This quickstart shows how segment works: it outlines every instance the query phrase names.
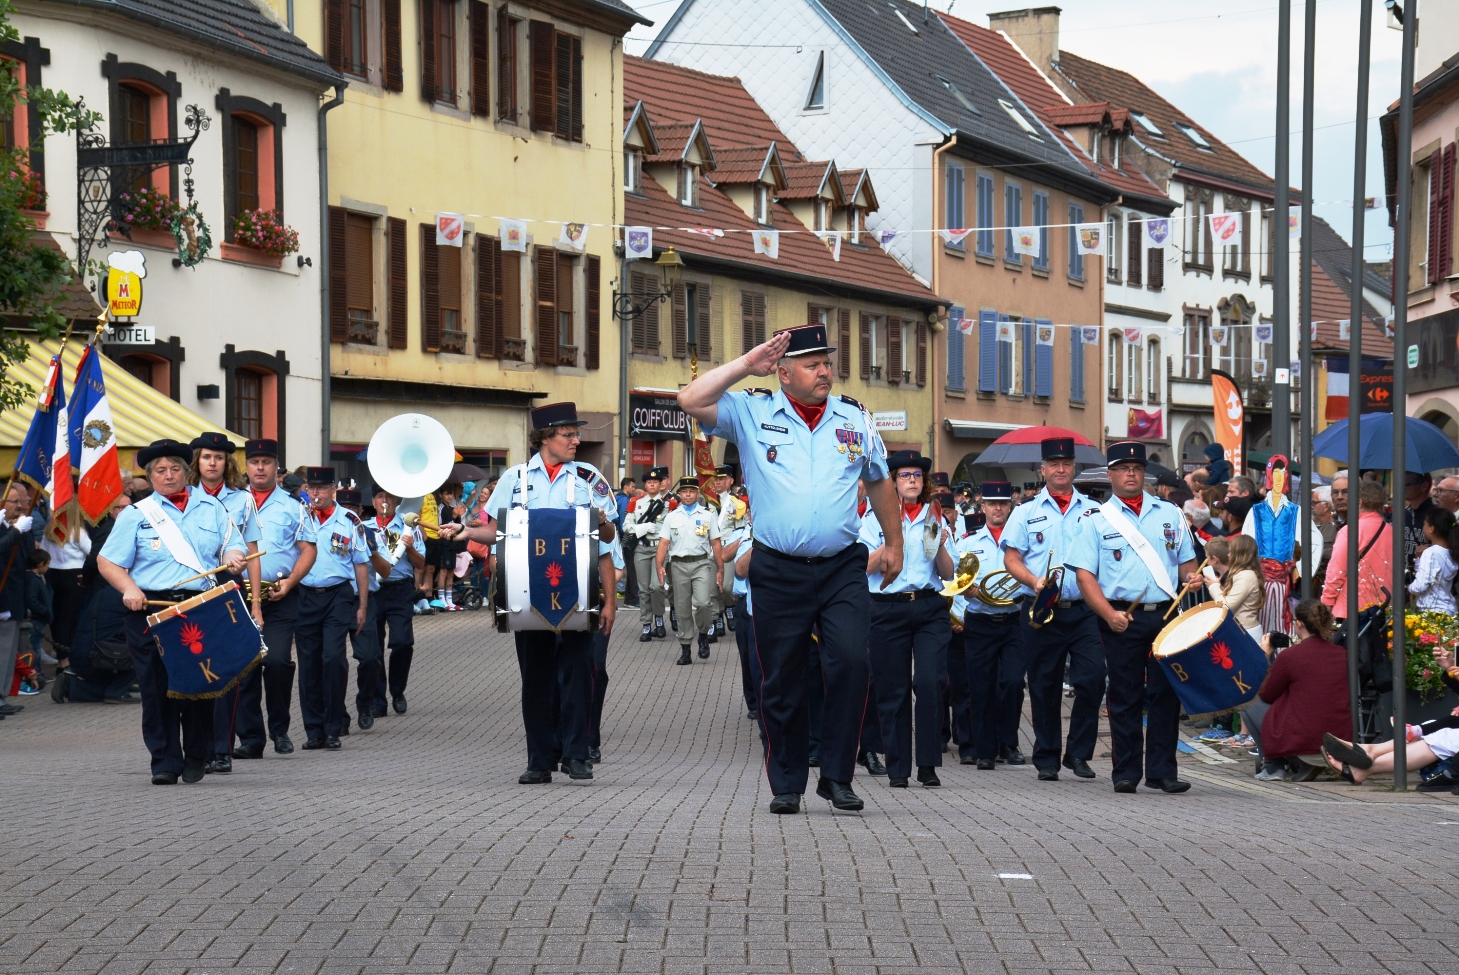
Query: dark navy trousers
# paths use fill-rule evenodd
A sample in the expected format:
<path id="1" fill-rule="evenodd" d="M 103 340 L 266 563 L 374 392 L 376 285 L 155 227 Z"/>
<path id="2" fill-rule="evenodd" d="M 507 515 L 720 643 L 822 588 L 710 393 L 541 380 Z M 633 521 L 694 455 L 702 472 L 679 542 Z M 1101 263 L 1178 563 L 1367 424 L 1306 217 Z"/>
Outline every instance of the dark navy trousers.
<path id="1" fill-rule="evenodd" d="M 370 688 L 372 693 L 368 700 L 376 712 L 384 712 L 387 705 L 387 695 L 391 699 L 404 696 L 413 656 L 414 579 L 403 579 L 382 583 L 378 591 L 371 594 L 371 605 L 378 605 L 378 611 L 373 614 L 377 643 L 382 652 Z"/>
<path id="2" fill-rule="evenodd" d="M 942 765 L 941 725 L 951 629 L 945 600 L 933 592 L 929 597 L 906 601 L 872 600 L 867 644 L 869 665 L 889 777 L 910 778 L 914 756 L 917 767 L 937 767 Z"/>
<path id="3" fill-rule="evenodd" d="M 346 646 L 349 633 L 354 630 L 358 598 L 348 581 L 323 588 L 301 587 L 299 619 L 295 635 L 299 664 L 299 700 L 307 739 L 316 740 L 339 735 L 345 727 L 344 701 L 348 670 Z"/>
<path id="4" fill-rule="evenodd" d="M 528 770 L 544 772 L 553 770 L 560 758 L 587 761 L 589 712 L 591 705 L 591 633 L 587 631 L 565 631 L 559 634 L 548 631 L 523 631 L 514 634 L 522 683 L 522 711 L 528 749 Z"/>
<path id="5" fill-rule="evenodd" d="M 1141 778 L 1177 778 L 1176 750 L 1181 706 L 1161 667 L 1151 653 L 1153 641 L 1163 627 L 1162 614 L 1168 603 L 1159 603 L 1160 609 L 1148 611 L 1136 608 L 1130 626 L 1122 633 L 1114 633 L 1102 619 L 1097 622 L 1109 675 L 1108 693 L 1113 765 L 1112 780 L 1140 782 Z"/>
<path id="6" fill-rule="evenodd" d="M 299 616 L 300 590 L 297 586 L 276 602 L 266 599 L 262 602 L 264 619 L 263 640 L 269 651 L 262 664 L 247 676 L 240 685 L 234 729 L 239 744 L 261 748 L 267 740 L 287 735 L 290 724 L 290 710 L 296 666 L 293 660 L 293 645 Z M 267 727 L 264 718 L 265 703 L 267 707 Z"/>
<path id="7" fill-rule="evenodd" d="M 750 613 L 746 610 L 747 596 L 741 595 L 736 598 L 735 612 L 737 623 L 735 635 L 739 656 L 741 671 L 743 696 L 747 710 L 755 712 L 758 708 L 758 685 L 759 681 L 758 666 L 755 656 L 754 631 Z M 732 564 L 728 570 L 733 571 Z"/>
<path id="8" fill-rule="evenodd" d="M 590 644 L 590 655 L 591 703 L 587 733 L 587 743 L 590 748 L 601 749 L 601 720 L 609 678 L 606 668 L 606 661 L 609 637 L 598 629 L 594 629 Z"/>
<path id="9" fill-rule="evenodd" d="M 1020 607 L 1000 614 L 965 613 L 962 638 L 969 699 L 969 715 L 972 743 L 971 756 L 978 759 L 996 759 L 1000 746 L 1018 747 L 1017 730 L 1022 704 L 1022 692 L 1026 655 L 1019 620 L 1025 613 Z"/>
<path id="10" fill-rule="evenodd" d="M 125 620 L 125 636 L 135 666 L 141 701 L 143 740 L 151 755 L 152 772 L 182 773 L 185 758 L 208 761 L 215 700 L 176 700 L 167 696 L 168 681 L 165 666 L 147 626 L 148 610 L 128 611 Z M 148 591 L 147 599 L 178 601 L 195 596 L 196 592 Z"/>
<path id="11" fill-rule="evenodd" d="M 1065 608 L 1056 608 L 1054 619 L 1040 628 L 1032 628 L 1024 614 L 1022 625 L 1028 653 L 1028 683 L 1035 743 L 1032 762 L 1039 769 L 1057 771 L 1063 758 L 1089 760 L 1093 757 L 1098 730 L 1099 711 L 1105 690 L 1107 643 L 1101 643 L 1102 628 L 1096 614 L 1082 602 Z M 1069 684 L 1075 689 L 1066 744 L 1062 735 L 1062 706 L 1066 661 Z"/>
<path id="12" fill-rule="evenodd" d="M 870 603 L 866 580 L 867 548 L 856 542 L 833 556 L 812 560 L 787 556 L 758 544 L 748 574 L 754 601 L 755 644 L 761 672 L 759 720 L 768 743 L 766 765 L 770 784 L 774 794 L 805 793 L 809 772 L 810 711 L 806 683 L 812 628 L 818 630 L 823 692 L 819 752 L 823 777 L 848 784 L 853 777 L 868 689 L 866 646 Z"/>

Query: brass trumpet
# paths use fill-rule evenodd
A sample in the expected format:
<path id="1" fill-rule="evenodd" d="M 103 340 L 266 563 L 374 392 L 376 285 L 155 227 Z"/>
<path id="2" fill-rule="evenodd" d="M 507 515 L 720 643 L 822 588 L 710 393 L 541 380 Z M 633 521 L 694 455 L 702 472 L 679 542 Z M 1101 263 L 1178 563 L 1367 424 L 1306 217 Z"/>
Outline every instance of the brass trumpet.
<path id="1" fill-rule="evenodd" d="M 262 599 L 267 599 L 271 593 L 279 587 L 286 574 L 280 571 L 275 580 L 263 580 L 260 587 Z M 245 575 L 242 584 L 247 599 L 250 603 L 253 599 L 252 586 L 252 580 Z"/>
<path id="2" fill-rule="evenodd" d="M 969 552 L 961 556 L 956 568 L 954 578 L 948 582 L 940 593 L 948 599 L 950 611 L 955 597 L 974 585 L 979 567 L 979 559 L 975 553 Z M 961 626 L 964 622 L 954 614 L 950 612 L 950 620 L 953 626 Z"/>

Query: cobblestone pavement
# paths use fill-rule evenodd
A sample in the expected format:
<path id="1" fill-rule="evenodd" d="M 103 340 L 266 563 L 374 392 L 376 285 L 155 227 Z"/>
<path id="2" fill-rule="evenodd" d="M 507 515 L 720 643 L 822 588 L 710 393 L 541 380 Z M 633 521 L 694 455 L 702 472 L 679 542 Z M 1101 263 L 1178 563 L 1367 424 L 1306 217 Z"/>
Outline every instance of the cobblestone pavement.
<path id="1" fill-rule="evenodd" d="M 802 816 L 770 816 L 757 738 L 740 702 L 733 642 L 720 641 L 710 662 L 676 668 L 672 640 L 640 645 L 630 610 L 610 650 L 604 757 L 592 784 L 516 785 L 525 761 L 514 650 L 474 612 L 434 618 L 421 623 L 408 709 L 346 739 L 343 751 L 270 755 L 194 786 L 150 786 L 137 706 L 54 705 L 47 696 L 26 699 L 26 713 L 0 723 L 0 790 L 10 821 L 0 859 L 0 973 L 79 972 L 501 973 L 1076 972 L 1452 973 L 1459 970 L 1457 800 L 1345 787 L 1258 784 L 1239 766 L 1200 753 L 1183 759 L 1189 795 L 1114 795 L 1102 757 L 1099 780 L 1038 783 L 1030 769 L 945 766 L 942 789 L 888 790 L 885 779 L 857 778 L 866 812 L 840 815 L 812 796 Z"/>

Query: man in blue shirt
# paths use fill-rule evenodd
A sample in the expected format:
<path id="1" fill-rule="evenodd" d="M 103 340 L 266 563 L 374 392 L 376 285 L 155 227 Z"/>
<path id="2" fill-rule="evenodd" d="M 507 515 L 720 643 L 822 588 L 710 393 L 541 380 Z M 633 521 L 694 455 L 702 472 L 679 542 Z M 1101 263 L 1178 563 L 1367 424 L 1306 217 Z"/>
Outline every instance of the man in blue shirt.
<path id="1" fill-rule="evenodd" d="M 396 560 L 382 576 L 378 591 L 372 593 L 371 601 L 378 606 L 374 623 L 377 641 L 382 653 L 381 666 L 375 671 L 374 680 L 359 705 L 361 726 L 366 728 L 365 717 L 367 710 L 372 719 L 387 715 L 387 691 L 395 713 L 404 714 L 407 708 L 405 694 L 413 653 L 413 601 L 415 570 L 424 565 L 425 548 L 423 534 L 416 526 L 416 516 L 411 515 L 409 524 L 399 510 L 400 499 L 377 485 L 373 498 L 376 514 L 373 527 L 384 539 L 378 544 L 384 557 Z M 387 648 L 388 662 L 383 655 Z"/>
<path id="2" fill-rule="evenodd" d="M 336 501 L 335 470 L 331 467 L 305 468 L 317 549 L 316 562 L 303 580 L 296 638 L 299 660 L 299 688 L 300 706 L 307 737 L 303 749 L 341 749 L 340 735 L 346 728 L 344 698 L 348 667 L 346 652 L 347 633 L 363 630 L 368 613 L 369 585 L 369 555 L 361 521 Z"/>
<path id="3" fill-rule="evenodd" d="M 1096 777 L 1087 763 L 1093 756 L 1105 686 L 1105 663 L 1095 614 L 1084 600 L 1073 572 L 1065 570 L 1051 621 L 1036 628 L 1025 612 L 1022 621 L 1035 748 L 1032 757 L 1040 780 L 1057 781 L 1061 765 L 1083 779 Z M 1073 532 L 1095 503 L 1072 486 L 1075 469 L 1075 444 L 1072 438 L 1050 438 L 1041 443 L 1044 488 L 1030 502 L 1016 507 L 1007 525 L 1005 565 L 1019 582 L 1028 601 L 1043 588 L 1052 569 L 1068 561 Z M 1066 661 L 1069 683 L 1075 691 L 1066 746 L 1061 748 L 1062 708 Z M 1017 701 L 1012 703 L 1014 745 L 1022 698 L 1023 677 L 1020 672 L 1016 686 Z"/>
<path id="4" fill-rule="evenodd" d="M 361 513 L 362 492 L 357 489 L 340 487 L 336 491 L 336 502 L 357 519 L 368 556 L 366 576 L 368 580 L 368 599 L 363 627 L 349 633 L 351 654 L 357 662 L 357 714 L 361 730 L 368 730 L 374 725 L 374 690 L 382 664 L 382 645 L 378 637 L 379 605 L 378 594 L 381 584 L 381 577 L 393 568 L 381 546 L 380 534 L 374 525 L 364 522 Z M 347 710 L 342 735 L 349 735 L 350 719 Z M 346 662 L 344 692 L 347 693 L 348 662 Z M 358 580 L 352 580 L 352 588 L 358 585 Z"/>
<path id="5" fill-rule="evenodd" d="M 296 665 L 293 659 L 293 645 L 299 617 L 300 594 L 299 585 L 312 568 L 316 558 L 314 520 L 304 506 L 279 484 L 279 450 L 276 440 L 262 438 L 245 441 L 248 491 L 261 537 L 259 543 L 264 553 L 256 562 L 267 591 L 262 606 L 264 643 L 270 649 L 261 666 L 247 675 L 240 687 L 235 729 L 239 741 L 233 752 L 234 759 L 259 759 L 263 754 L 266 741 L 272 741 L 277 754 L 291 754 L 295 748 L 288 735 Z M 264 721 L 264 703 L 267 707 L 267 727 Z"/>
<path id="6" fill-rule="evenodd" d="M 889 586 L 902 571 L 903 548 L 896 494 L 887 475 L 885 449 L 866 410 L 848 397 L 831 395 L 833 368 L 824 325 L 807 325 L 776 333 L 769 341 L 694 380 L 679 393 L 679 403 L 710 434 L 735 442 L 755 513 L 755 553 L 748 572 L 759 624 L 756 643 L 763 670 L 759 715 L 769 746 L 767 772 L 774 795 L 772 813 L 797 813 L 809 774 L 809 717 L 805 679 L 812 628 L 818 629 L 825 691 L 817 794 L 842 810 L 859 810 L 864 805 L 851 789 L 868 686 L 866 640 L 871 605 L 865 576 L 868 552 L 858 539 L 857 483 L 861 480 L 887 539 L 882 561 L 884 583 Z M 750 376 L 768 376 L 776 373 L 781 391 L 728 389 Z"/>
<path id="7" fill-rule="evenodd" d="M 1167 502 L 1144 493 L 1145 444 L 1131 441 L 1111 444 L 1106 450 L 1113 498 L 1081 516 L 1065 562 L 1074 568 L 1083 597 L 1098 618 L 1109 677 L 1108 697 L 1115 792 L 1134 793 L 1143 775 L 1147 786 L 1171 793 L 1185 793 L 1191 785 L 1177 778 L 1176 752 L 1180 703 L 1151 649 L 1182 581 L 1189 582 L 1197 575 L 1194 547 L 1183 513 Z"/>

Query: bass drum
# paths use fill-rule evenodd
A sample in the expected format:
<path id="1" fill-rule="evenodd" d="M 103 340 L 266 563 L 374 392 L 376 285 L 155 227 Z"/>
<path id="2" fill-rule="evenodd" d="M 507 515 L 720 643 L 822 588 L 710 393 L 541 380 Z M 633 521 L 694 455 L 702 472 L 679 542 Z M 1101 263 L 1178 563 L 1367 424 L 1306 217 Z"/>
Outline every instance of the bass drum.
<path id="1" fill-rule="evenodd" d="M 528 541 L 526 508 L 500 509 L 497 516 L 498 539 L 495 549 L 497 568 L 491 583 L 491 602 L 498 632 L 515 632 L 553 630 L 530 606 L 530 584 L 526 568 Z M 594 509 L 589 506 L 577 508 L 578 579 L 580 596 L 579 605 L 587 604 L 589 608 L 574 610 L 562 622 L 557 631 L 590 631 L 595 629 L 601 609 L 601 582 L 598 564 L 600 548 L 597 532 L 588 530 L 596 521 Z"/>

